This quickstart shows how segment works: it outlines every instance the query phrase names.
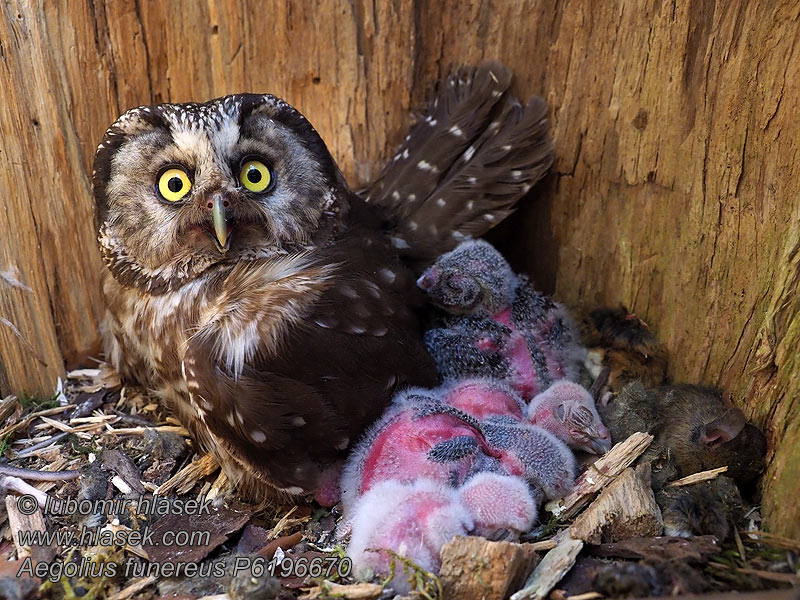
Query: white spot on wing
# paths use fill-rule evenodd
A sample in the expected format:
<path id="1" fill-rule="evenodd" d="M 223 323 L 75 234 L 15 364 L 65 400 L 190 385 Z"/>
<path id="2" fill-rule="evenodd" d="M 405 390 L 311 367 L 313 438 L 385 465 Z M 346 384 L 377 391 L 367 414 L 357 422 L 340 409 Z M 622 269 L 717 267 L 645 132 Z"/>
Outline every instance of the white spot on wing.
<path id="1" fill-rule="evenodd" d="M 429 171 L 433 173 L 438 173 L 439 169 L 434 165 L 424 160 L 422 160 L 417 163 L 417 166 L 420 170 Z"/>

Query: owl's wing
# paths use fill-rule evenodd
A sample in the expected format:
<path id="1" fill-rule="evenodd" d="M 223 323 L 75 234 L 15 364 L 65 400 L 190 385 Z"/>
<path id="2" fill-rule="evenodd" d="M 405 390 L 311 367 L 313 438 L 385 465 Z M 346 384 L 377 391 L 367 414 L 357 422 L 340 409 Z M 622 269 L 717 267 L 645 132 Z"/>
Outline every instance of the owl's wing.
<path id="1" fill-rule="evenodd" d="M 351 254 L 349 268 L 333 275 L 311 268 L 309 274 L 258 286 L 250 272 L 239 281 L 230 276 L 223 287 L 227 300 L 190 340 L 184 357 L 184 371 L 192 402 L 217 443 L 221 443 L 234 458 L 280 489 L 315 491 L 321 470 L 341 457 L 368 425 L 378 418 L 398 387 L 435 384 L 435 371 L 424 350 L 414 316 L 400 290 L 413 284 L 413 277 L 398 287 L 402 271 L 385 267 L 371 271 L 360 268 L 358 262 L 368 257 Z M 265 310 L 246 310 L 251 306 Z"/>
<path id="2" fill-rule="evenodd" d="M 507 216 L 521 197 L 543 176 L 553 162 L 554 148 L 548 134 L 547 107 L 543 98 L 533 97 L 524 108 L 508 91 L 512 76 L 510 70 L 502 64 L 488 62 L 477 67 L 463 68 L 450 75 L 429 105 L 427 115 L 415 124 L 398 151 L 376 181 L 363 192 L 368 203 L 386 208 L 394 218 L 392 234 L 397 249 L 409 259 L 423 265 L 452 248 L 468 236 L 480 236 Z"/>

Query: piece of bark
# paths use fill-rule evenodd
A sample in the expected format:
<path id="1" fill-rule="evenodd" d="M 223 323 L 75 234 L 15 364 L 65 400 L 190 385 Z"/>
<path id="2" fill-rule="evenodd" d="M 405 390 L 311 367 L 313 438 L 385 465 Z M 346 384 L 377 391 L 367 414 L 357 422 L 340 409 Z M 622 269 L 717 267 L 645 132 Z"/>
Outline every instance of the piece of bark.
<path id="1" fill-rule="evenodd" d="M 616 542 L 587 546 L 587 552 L 593 555 L 608 558 L 677 560 L 700 564 L 708 563 L 708 558 L 721 552 L 721 548 L 715 536 L 697 536 L 690 538 L 686 538 L 662 536 L 663 537 L 650 537 L 632 538 Z"/>
<path id="2" fill-rule="evenodd" d="M 204 510 L 193 511 L 201 514 L 170 513 L 156 520 L 152 527 L 154 545 L 146 544 L 142 546 L 152 562 L 197 562 L 203 559 L 212 551 L 228 539 L 230 535 L 243 527 L 253 514 L 247 507 L 243 506 L 210 508 L 207 515 Z M 178 546 L 175 542 L 169 545 L 159 543 L 166 531 L 178 533 L 182 536 L 187 536 L 191 543 Z M 199 544 L 200 536 L 194 536 L 198 532 L 209 532 L 207 543 Z"/>
<path id="3" fill-rule="evenodd" d="M 158 578 L 155 576 L 150 576 L 148 577 L 144 577 L 132 580 L 122 589 L 109 597 L 109 600 L 128 600 L 141 591 L 156 582 Z"/>
<path id="4" fill-rule="evenodd" d="M 574 539 L 568 535 L 561 536 L 556 547 L 549 551 L 538 564 L 525 583 L 525 587 L 512 595 L 510 600 L 540 600 L 546 597 L 549 593 L 562 579 L 575 563 L 577 557 L 584 545 L 582 540 Z"/>
<path id="5" fill-rule="evenodd" d="M 32 600 L 39 597 L 37 591 L 42 582 L 39 578 L 31 577 L 27 570 L 21 571 L 25 565 L 25 560 L 0 560 L 0 597 L 4 600 Z"/>
<path id="6" fill-rule="evenodd" d="M 117 474 L 127 485 L 132 491 L 138 494 L 142 494 L 146 491 L 141 481 L 142 476 L 132 459 L 119 450 L 113 449 L 104 451 L 102 457 L 102 466 L 104 470 L 110 470 Z"/>
<path id="7" fill-rule="evenodd" d="M 30 556 L 34 564 L 52 561 L 56 554 L 56 548 L 45 545 L 21 545 L 19 537 L 20 532 L 31 532 L 35 531 L 46 532 L 46 526 L 41 508 L 37 504 L 35 511 L 28 515 L 21 512 L 18 507 L 19 496 L 6 495 L 5 504 L 8 516 L 9 525 L 17 552 L 17 559 L 24 559 Z"/>
<path id="8" fill-rule="evenodd" d="M 549 502 L 545 508 L 556 516 L 559 520 L 564 521 L 576 515 L 603 488 L 612 482 L 642 454 L 653 441 L 653 436 L 638 431 L 625 440 L 615 445 L 608 453 L 601 457 L 577 479 L 573 491 L 563 498 Z"/>
<path id="9" fill-rule="evenodd" d="M 519 544 L 507 542 L 492 542 L 480 537 L 456 537 L 442 547 L 440 554 L 442 564 L 439 575 L 442 586 L 444 600 L 459 600 L 465 598 L 481 598 L 485 600 L 504 600 L 511 591 L 517 589 L 531 569 L 538 561 L 538 554 L 527 544 Z"/>
<path id="10" fill-rule="evenodd" d="M 603 490 L 594 502 L 574 521 L 569 530 L 572 537 L 590 543 L 599 543 L 603 540 L 614 541 L 635 537 L 657 536 L 663 532 L 663 524 L 660 510 L 655 500 L 651 485 L 651 470 L 649 462 L 635 467 L 627 468 L 616 480 Z"/>

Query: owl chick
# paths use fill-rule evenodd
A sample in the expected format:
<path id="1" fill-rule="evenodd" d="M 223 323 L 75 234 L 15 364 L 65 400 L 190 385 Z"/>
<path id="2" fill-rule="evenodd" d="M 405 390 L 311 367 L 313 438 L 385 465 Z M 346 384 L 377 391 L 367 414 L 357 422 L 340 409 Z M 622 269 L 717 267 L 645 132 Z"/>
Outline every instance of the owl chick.
<path id="1" fill-rule="evenodd" d="M 278 490 L 291 495 L 312 493 L 365 427 L 376 419 L 399 387 L 434 384 L 435 370 L 421 343 L 411 263 L 419 256 L 450 250 L 462 235 L 479 235 L 501 220 L 552 162 L 552 147 L 546 135 L 545 105 L 539 98 L 523 109 L 507 92 L 511 72 L 498 64 L 460 70 L 443 85 L 431 105 L 429 119 L 416 126 L 397 160 L 391 162 L 368 204 L 351 191 L 318 133 L 297 110 L 274 96 L 245 94 L 224 97 L 201 104 L 166 104 L 129 110 L 109 128 L 95 155 L 93 182 L 100 247 L 105 264 L 102 287 L 107 310 L 103 328 L 106 357 L 124 377 L 152 389 L 169 402 L 201 448 L 214 453 L 244 495 L 260 499 Z M 460 194 L 442 207 L 439 196 L 467 178 L 476 177 L 475 196 Z M 435 135 L 446 152 L 435 157 L 423 131 Z M 482 194 L 499 184 L 498 194 Z"/>
<path id="2" fill-rule="evenodd" d="M 436 361 L 439 374 L 446 379 L 479 376 L 506 380 L 527 400 L 548 388 L 554 381 L 566 378 L 575 381 L 584 353 L 576 330 L 565 308 L 534 289 L 525 277 L 514 274 L 507 262 L 495 248 L 483 240 L 470 240 L 438 258 L 418 279 L 417 285 L 427 293 L 429 300 L 443 311 L 432 328 L 425 333 L 425 345 Z"/>
<path id="3" fill-rule="evenodd" d="M 346 516 L 356 501 L 381 481 L 395 480 L 407 483 L 422 478 L 455 488 L 477 473 L 492 472 L 518 477 L 543 492 L 548 499 L 562 497 L 572 488 L 575 470 L 574 457 L 564 443 L 542 429 L 499 416 L 481 421 L 442 402 L 436 390 L 430 391 L 413 389 L 399 394 L 384 416 L 371 427 L 348 458 L 341 480 L 342 498 Z"/>
<path id="4" fill-rule="evenodd" d="M 478 473 L 457 489 L 424 478 L 411 482 L 392 480 L 380 482 L 357 501 L 351 513 L 349 528 L 351 536 L 347 551 L 353 562 L 355 576 L 362 578 L 371 578 L 377 575 L 387 576 L 391 574 L 391 552 L 406 557 L 429 571 L 439 572 L 441 547 L 455 536 L 478 535 L 492 539 L 503 536 L 516 539 L 520 533 L 528 531 L 536 520 L 539 497 L 520 478 L 492 473 Z M 390 584 L 395 592 L 406 592 L 409 588 L 403 570 L 398 567 Z"/>
<path id="5" fill-rule="evenodd" d="M 549 388 L 536 396 L 527 405 L 509 384 L 498 380 L 473 378 L 445 383 L 440 390 L 444 402 L 482 421 L 491 417 L 505 416 L 543 428 L 573 449 L 598 454 L 606 453 L 611 447 L 610 434 L 600 418 L 591 395 L 581 385 L 565 380 L 557 381 Z"/>

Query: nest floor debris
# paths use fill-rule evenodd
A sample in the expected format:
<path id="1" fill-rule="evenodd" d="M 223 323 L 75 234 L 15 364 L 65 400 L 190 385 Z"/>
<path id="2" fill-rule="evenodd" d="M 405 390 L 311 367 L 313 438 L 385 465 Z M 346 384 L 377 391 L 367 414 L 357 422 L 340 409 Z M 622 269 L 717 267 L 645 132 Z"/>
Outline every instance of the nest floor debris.
<path id="1" fill-rule="evenodd" d="M 113 371 L 104 366 L 72 372 L 51 399 L 7 397 L 0 402 L 0 465 L 44 471 L 80 470 L 79 479 L 44 482 L 4 475 L 5 500 L 0 517 L 0 597 L 18 600 L 41 598 L 143 600 L 165 597 L 214 600 L 254 598 L 324 598 L 375 599 L 395 596 L 381 581 L 357 582 L 350 576 L 344 549 L 334 536 L 341 512 L 308 505 L 241 504 L 211 455 L 197 455 L 186 430 L 145 390 L 122 386 Z M 438 578 L 399 556 L 395 565 L 416 582 L 410 598 L 541 598 L 590 600 L 647 589 L 662 593 L 784 590 L 800 584 L 797 573 L 800 542 L 762 531 L 757 509 L 751 512 L 730 543 L 721 543 L 710 535 L 686 539 L 646 535 L 658 529 L 657 507 L 648 501 L 649 470 L 631 466 L 650 442 L 648 434 L 637 434 L 585 469 L 571 495 L 549 506 L 553 518 L 520 543 L 458 537 L 442 549 L 442 570 Z M 591 582 L 615 564 L 615 583 L 598 592 Z M 723 471 L 716 469 L 672 483 L 685 486 L 712 479 Z M 30 488 L 17 488 L 10 479 L 20 479 Z M 34 498 L 33 508 L 20 499 Z M 52 499 L 44 510 L 37 504 Z"/>

